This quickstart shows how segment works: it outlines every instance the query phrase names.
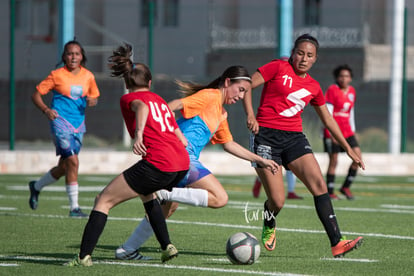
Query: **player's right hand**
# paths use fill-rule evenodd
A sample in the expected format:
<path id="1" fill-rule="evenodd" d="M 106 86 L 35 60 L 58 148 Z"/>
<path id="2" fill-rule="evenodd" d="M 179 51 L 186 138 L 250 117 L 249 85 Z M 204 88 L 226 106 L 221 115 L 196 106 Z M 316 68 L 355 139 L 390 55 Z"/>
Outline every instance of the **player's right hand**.
<path id="1" fill-rule="evenodd" d="M 259 125 L 254 115 L 252 116 L 248 116 L 247 119 L 247 128 L 255 134 L 257 134 L 259 130 Z"/>

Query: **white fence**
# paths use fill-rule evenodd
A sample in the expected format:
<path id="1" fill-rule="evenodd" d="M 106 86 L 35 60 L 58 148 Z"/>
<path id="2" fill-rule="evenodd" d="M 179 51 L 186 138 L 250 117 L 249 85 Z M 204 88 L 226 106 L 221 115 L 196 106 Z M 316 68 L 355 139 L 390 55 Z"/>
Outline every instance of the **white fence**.
<path id="1" fill-rule="evenodd" d="M 54 151 L 34 151 L 20 150 L 16 151 L 0 150 L 0 174 L 41 174 L 45 172 L 55 165 L 58 159 L 55 155 Z M 84 148 L 79 156 L 80 160 L 80 174 L 118 174 L 139 160 L 139 157 L 130 152 L 118 151 L 90 150 Z M 414 154 L 402 154 L 398 155 L 367 153 L 363 157 L 367 170 L 358 172 L 363 175 L 414 175 Z M 225 152 L 207 151 L 202 153 L 200 158 L 203 164 L 214 173 L 220 175 L 254 175 L 255 173 L 249 162 L 239 159 Z M 350 159 L 345 154 L 341 154 L 339 158 L 337 172 L 338 175 L 346 175 L 350 163 Z M 316 153 L 315 155 L 320 165 L 323 174 L 325 174 L 328 163 L 328 159 L 326 153 Z"/>

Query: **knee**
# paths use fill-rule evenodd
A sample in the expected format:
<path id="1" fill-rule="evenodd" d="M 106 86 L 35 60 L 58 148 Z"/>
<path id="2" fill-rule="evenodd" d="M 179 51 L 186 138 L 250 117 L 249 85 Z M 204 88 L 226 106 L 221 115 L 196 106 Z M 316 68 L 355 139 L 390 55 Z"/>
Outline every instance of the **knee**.
<path id="1" fill-rule="evenodd" d="M 332 168 L 336 168 L 338 163 L 337 159 L 331 159 L 329 162 L 329 167 Z"/>
<path id="2" fill-rule="evenodd" d="M 79 164 L 79 160 L 78 160 L 77 156 L 73 155 L 72 156 L 66 159 L 64 163 L 64 164 L 67 170 L 68 169 L 74 169 L 78 168 Z"/>
<path id="3" fill-rule="evenodd" d="M 318 196 L 324 194 L 328 192 L 326 183 L 323 179 L 319 179 L 319 181 L 317 181 L 313 184 L 309 184 L 308 188 L 312 195 L 314 196 Z"/>
<path id="4" fill-rule="evenodd" d="M 267 202 L 267 206 L 270 210 L 279 211 L 283 208 L 285 201 L 285 197 L 283 196 L 284 197 L 273 198 L 269 198 Z"/>
<path id="5" fill-rule="evenodd" d="M 209 207 L 212 208 L 219 208 L 223 207 L 227 204 L 228 200 L 228 196 L 226 192 L 224 192 L 215 196 L 214 198 L 215 199 L 210 202 L 210 199 L 209 202 Z"/>

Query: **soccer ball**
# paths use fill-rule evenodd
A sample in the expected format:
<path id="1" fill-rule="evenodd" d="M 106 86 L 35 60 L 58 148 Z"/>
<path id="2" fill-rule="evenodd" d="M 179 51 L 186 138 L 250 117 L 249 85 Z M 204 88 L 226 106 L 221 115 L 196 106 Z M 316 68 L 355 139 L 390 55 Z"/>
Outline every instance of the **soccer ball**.
<path id="1" fill-rule="evenodd" d="M 232 235 L 228 240 L 226 246 L 226 253 L 229 260 L 234 264 L 252 264 L 257 261 L 260 255 L 260 245 L 256 237 L 250 233 L 246 232 L 239 232 Z"/>

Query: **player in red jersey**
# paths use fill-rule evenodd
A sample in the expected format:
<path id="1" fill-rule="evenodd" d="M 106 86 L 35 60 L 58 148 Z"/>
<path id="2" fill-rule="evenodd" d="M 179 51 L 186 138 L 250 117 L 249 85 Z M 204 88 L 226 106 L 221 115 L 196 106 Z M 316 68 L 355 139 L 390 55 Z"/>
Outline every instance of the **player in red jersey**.
<path id="1" fill-rule="evenodd" d="M 348 143 L 357 155 L 361 158 L 361 151 L 357 140 L 355 136 L 355 131 L 354 108 L 356 97 L 356 93 L 354 87 L 350 85 L 353 76 L 351 68 L 347 64 L 336 67 L 333 71 L 333 73 L 336 83 L 331 85 L 325 93 L 326 104 L 328 109 L 337 123 Z M 337 195 L 334 193 L 335 177 L 335 172 L 338 161 L 338 153 L 345 151 L 330 134 L 329 130 L 325 128 L 324 131 L 324 147 L 329 156 L 329 163 L 326 177 L 326 181 L 328 186 L 328 192 L 332 200 L 333 199 L 339 199 Z M 339 190 L 347 199 L 352 200 L 354 197 L 350 189 L 350 187 L 357 173 L 358 168 L 358 164 L 353 161 L 349 168 L 348 173 L 341 188 Z"/>
<path id="2" fill-rule="evenodd" d="M 189 156 L 185 148 L 187 141 L 179 129 L 172 112 L 165 101 L 158 95 L 150 91 L 152 75 L 146 64 L 134 63 L 130 60 L 132 49 L 130 45 L 126 44 L 117 48 L 109 59 L 112 76 L 123 78 L 129 93 L 121 97 L 120 104 L 125 123 L 130 135 L 134 140 L 132 149 L 134 154 L 142 156 L 141 160 L 114 178 L 96 198 L 94 207 L 84 230 L 79 255 L 64 265 L 71 266 L 92 266 L 91 255 L 104 228 L 107 218 L 110 209 L 125 201 L 139 196 L 143 202 L 147 217 L 161 246 L 162 251 L 161 260 L 164 262 L 178 255 L 177 249 L 171 244 L 165 219 L 158 201 L 154 193 L 161 189 L 171 190 L 186 174 L 189 168 Z"/>
<path id="3" fill-rule="evenodd" d="M 341 257 L 348 252 L 358 247 L 362 242 L 362 237 L 352 240 L 346 240 L 341 234 L 323 176 L 307 139 L 302 130 L 302 122 L 301 115 L 305 106 L 310 103 L 314 108 L 321 120 L 352 160 L 364 169 L 364 163 L 348 144 L 342 134 L 337 124 L 326 107 L 323 93 L 318 82 L 311 77 L 308 72 L 316 61 L 319 44 L 315 38 L 308 34 L 304 34 L 297 38 L 288 61 L 274 60 L 260 67 L 252 76 L 252 89 L 264 84 L 261 96 L 260 103 L 256 118 L 252 107 L 251 92 L 247 92 L 244 99 L 248 127 L 252 132 L 251 146 L 253 151 L 260 156 L 273 160 L 291 170 L 305 185 L 314 197 L 314 203 L 318 216 L 324 227 L 330 241 L 333 257 Z M 267 200 L 264 205 L 265 210 L 262 237 L 262 242 L 267 250 L 274 250 L 276 246 L 276 217 L 283 207 L 285 200 L 283 177 L 281 169 L 273 175 L 256 164 L 253 164 L 263 184 L 267 196 Z"/>

